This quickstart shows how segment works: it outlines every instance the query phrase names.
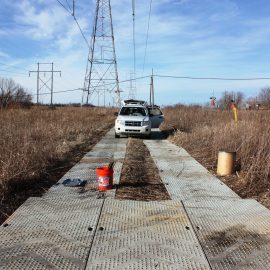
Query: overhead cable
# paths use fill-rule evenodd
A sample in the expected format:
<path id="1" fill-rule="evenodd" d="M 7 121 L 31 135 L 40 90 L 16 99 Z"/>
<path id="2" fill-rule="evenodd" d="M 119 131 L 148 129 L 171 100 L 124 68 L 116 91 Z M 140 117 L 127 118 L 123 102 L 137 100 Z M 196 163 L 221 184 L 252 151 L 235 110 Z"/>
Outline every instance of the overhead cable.
<path id="1" fill-rule="evenodd" d="M 152 7 L 152 0 L 150 0 L 150 5 L 149 9 L 148 22 L 146 37 L 145 51 L 144 56 L 143 66 L 143 70 L 142 74 L 144 74 L 144 71 L 146 58 L 148 43 L 149 34 L 150 22 Z"/>
<path id="2" fill-rule="evenodd" d="M 270 77 L 263 77 L 245 78 L 231 78 L 213 77 L 200 77 L 182 76 L 164 75 L 153 75 L 154 77 L 167 78 L 181 79 L 198 80 L 212 80 L 229 81 L 247 81 L 264 80 L 270 80 Z"/>
<path id="3" fill-rule="evenodd" d="M 130 79 L 119 81 L 119 83 L 123 83 L 132 81 L 137 80 L 148 78 L 152 76 L 156 77 L 165 78 L 182 79 L 201 80 L 214 80 L 239 81 L 266 80 L 270 80 L 270 77 L 242 78 L 229 78 L 209 77 L 198 77 L 182 76 L 162 75 L 146 75 L 148 76 L 143 76 L 131 79 Z M 82 88 L 76 88 L 74 89 L 70 89 L 66 90 L 56 91 L 53 93 L 61 93 L 79 91 L 86 91 Z M 45 92 L 47 93 L 41 93 L 38 95 L 43 95 L 52 94 L 49 92 Z M 107 85 L 111 85 L 115 83 L 107 83 L 109 84 L 104 84 Z M 38 94 L 31 94 L 29 95 L 35 96 Z"/>
<path id="4" fill-rule="evenodd" d="M 66 7 L 61 1 L 57 0 L 56 0 L 67 12 L 71 14 L 70 10 L 67 8 Z"/>
<path id="5" fill-rule="evenodd" d="M 3 65 L 11 68 L 16 69 L 27 71 L 28 71 L 28 70 L 14 66 L 15 65 L 11 65 L 0 62 L 0 65 Z"/>
<path id="6" fill-rule="evenodd" d="M 86 91 L 82 88 L 76 88 L 74 89 L 70 89 L 66 90 L 56 91 L 53 93 L 63 93 L 67 92 L 80 91 Z M 126 80 L 120 81 L 118 82 L 121 83 L 137 80 L 147 78 L 151 76 L 142 76 L 144 77 L 140 77 Z M 44 92 L 46 93 L 41 93 L 38 95 L 44 95 L 51 94 L 50 92 Z M 106 85 L 111 85 L 115 83 L 109 83 L 107 84 L 103 84 Z M 38 94 L 33 94 L 32 94 L 34 96 Z"/>
<path id="7" fill-rule="evenodd" d="M 71 7 L 68 1 L 69 0 L 66 0 L 66 3 L 70 11 L 72 11 Z"/>
<path id="8" fill-rule="evenodd" d="M 75 89 L 63 90 L 59 91 L 55 91 L 54 94 L 57 93 L 55 94 L 59 93 L 72 92 L 82 90 L 80 91 L 84 90 L 81 88 L 77 88 Z M 46 93 L 41 93 L 38 95 L 43 95 L 52 94 L 50 92 L 44 92 Z M 36 95 L 38 94 L 31 94 L 35 96 Z"/>
<path id="9" fill-rule="evenodd" d="M 143 76 L 129 79 L 125 80 L 119 81 L 119 83 L 130 82 L 130 81 L 134 81 L 142 79 L 151 77 L 151 75 L 145 75 L 147 76 Z"/>
<path id="10" fill-rule="evenodd" d="M 119 81 L 119 84 L 122 83 L 133 81 L 137 81 L 138 80 L 148 78 L 152 76 L 150 75 L 146 75 L 148 76 L 145 76 L 134 78 L 129 79 L 125 80 Z M 107 84 L 103 84 L 102 86 L 114 85 L 116 83 L 105 83 Z M 86 90 L 82 89 L 84 90 L 82 91 L 88 91 Z"/>
<path id="11" fill-rule="evenodd" d="M 15 74 L 24 75 L 26 76 L 26 74 L 24 73 L 17 72 L 4 69 L 1 69 L 0 71 L 4 71 L 4 73 L 11 73 Z"/>
<path id="12" fill-rule="evenodd" d="M 80 31 L 83 38 L 84 38 L 85 42 L 86 43 L 88 48 L 90 49 L 90 46 L 84 33 L 83 32 L 79 23 L 77 20 L 77 19 L 74 14 L 73 17 Z"/>
<path id="13" fill-rule="evenodd" d="M 87 45 L 88 48 L 90 48 L 90 46 L 84 33 L 83 32 L 83 31 L 76 17 L 75 18 L 74 9 L 74 3 L 73 6 L 73 11 L 69 9 L 58 0 L 55 0 L 73 17 L 73 18 L 76 23 L 77 26 L 84 40 Z M 70 6 L 67 1 L 67 5 L 69 6 L 70 9 Z"/>
<path id="14" fill-rule="evenodd" d="M 135 33 L 135 0 L 132 0 L 132 8 L 133 24 L 133 52 L 134 56 L 133 54 L 134 60 L 134 74 L 136 74 L 136 48 Z"/>

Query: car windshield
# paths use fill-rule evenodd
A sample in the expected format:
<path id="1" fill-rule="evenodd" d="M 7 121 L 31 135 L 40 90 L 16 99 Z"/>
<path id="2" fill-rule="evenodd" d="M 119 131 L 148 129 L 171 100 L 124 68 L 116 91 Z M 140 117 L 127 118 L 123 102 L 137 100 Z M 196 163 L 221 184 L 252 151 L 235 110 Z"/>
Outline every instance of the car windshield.
<path id="1" fill-rule="evenodd" d="M 146 116 L 147 114 L 145 109 L 140 107 L 123 107 L 120 112 L 120 115 L 137 116 Z"/>

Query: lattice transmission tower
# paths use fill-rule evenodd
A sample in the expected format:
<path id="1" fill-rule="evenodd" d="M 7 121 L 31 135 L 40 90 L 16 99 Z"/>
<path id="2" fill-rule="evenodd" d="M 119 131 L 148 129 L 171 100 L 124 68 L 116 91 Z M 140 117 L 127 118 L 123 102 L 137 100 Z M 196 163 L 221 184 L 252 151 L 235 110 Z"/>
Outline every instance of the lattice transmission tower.
<path id="1" fill-rule="evenodd" d="M 118 74 L 114 39 L 112 17 L 110 0 L 96 0 L 96 10 L 91 41 L 86 70 L 82 103 L 89 104 L 94 97 L 100 93 L 108 92 L 114 96 L 114 105 L 121 107 L 120 106 L 121 102 L 120 95 Z"/>

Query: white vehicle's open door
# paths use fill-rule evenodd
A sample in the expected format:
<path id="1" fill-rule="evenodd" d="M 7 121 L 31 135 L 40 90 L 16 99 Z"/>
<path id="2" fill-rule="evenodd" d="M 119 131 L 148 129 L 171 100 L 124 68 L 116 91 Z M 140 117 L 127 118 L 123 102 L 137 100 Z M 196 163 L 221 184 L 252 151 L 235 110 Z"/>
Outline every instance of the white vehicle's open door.
<path id="1" fill-rule="evenodd" d="M 154 106 L 156 107 L 148 107 L 148 110 L 151 122 L 151 128 L 159 128 L 159 127 L 164 120 L 164 118 L 163 114 L 160 109 L 161 108 Z"/>

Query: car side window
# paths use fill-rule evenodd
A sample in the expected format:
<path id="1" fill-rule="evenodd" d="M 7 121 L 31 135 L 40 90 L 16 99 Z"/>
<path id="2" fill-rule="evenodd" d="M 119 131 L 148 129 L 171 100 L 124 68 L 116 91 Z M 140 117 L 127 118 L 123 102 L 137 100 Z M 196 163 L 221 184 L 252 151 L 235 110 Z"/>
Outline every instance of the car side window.
<path id="1" fill-rule="evenodd" d="M 162 113 L 160 109 L 158 108 L 151 108 L 147 109 L 149 110 L 149 115 L 156 116 L 162 115 Z"/>

